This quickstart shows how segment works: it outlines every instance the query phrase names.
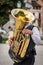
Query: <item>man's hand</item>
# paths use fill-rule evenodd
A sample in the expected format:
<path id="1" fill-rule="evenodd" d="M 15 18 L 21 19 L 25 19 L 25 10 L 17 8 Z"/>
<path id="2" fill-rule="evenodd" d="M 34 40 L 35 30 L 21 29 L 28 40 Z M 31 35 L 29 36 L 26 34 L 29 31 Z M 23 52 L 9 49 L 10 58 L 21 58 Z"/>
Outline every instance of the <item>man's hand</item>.
<path id="1" fill-rule="evenodd" d="M 14 41 L 13 31 L 11 32 L 9 32 L 9 34 L 8 39 L 6 43 L 10 45 L 11 47 L 11 45 Z"/>
<path id="2" fill-rule="evenodd" d="M 27 29 L 23 29 L 22 33 L 24 34 L 28 34 L 32 35 L 33 33 L 31 30 Z"/>
<path id="3" fill-rule="evenodd" d="M 14 36 L 13 38 L 8 38 L 8 40 L 6 41 L 7 45 L 8 43 L 10 47 L 12 43 L 13 45 L 14 40 Z"/>

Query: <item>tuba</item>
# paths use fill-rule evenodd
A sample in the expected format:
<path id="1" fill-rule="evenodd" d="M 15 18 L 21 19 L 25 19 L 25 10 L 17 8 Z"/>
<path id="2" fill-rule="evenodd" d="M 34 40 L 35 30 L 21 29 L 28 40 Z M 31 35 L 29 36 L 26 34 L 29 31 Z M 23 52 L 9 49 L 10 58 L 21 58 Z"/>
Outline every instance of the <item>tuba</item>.
<path id="1" fill-rule="evenodd" d="M 33 21 L 34 19 L 34 18 L 33 14 L 28 11 L 27 11 L 23 9 L 13 9 L 11 12 L 12 15 L 15 19 L 15 27 L 13 33 L 14 31 L 14 40 L 13 44 L 11 44 L 10 48 L 12 51 L 14 56 L 13 59 L 12 57 L 13 61 L 18 62 L 20 62 L 25 58 L 29 44 L 30 40 L 30 38 L 29 34 L 27 34 L 23 35 L 22 30 L 25 28 L 26 22 L 30 22 L 29 23 Z"/>

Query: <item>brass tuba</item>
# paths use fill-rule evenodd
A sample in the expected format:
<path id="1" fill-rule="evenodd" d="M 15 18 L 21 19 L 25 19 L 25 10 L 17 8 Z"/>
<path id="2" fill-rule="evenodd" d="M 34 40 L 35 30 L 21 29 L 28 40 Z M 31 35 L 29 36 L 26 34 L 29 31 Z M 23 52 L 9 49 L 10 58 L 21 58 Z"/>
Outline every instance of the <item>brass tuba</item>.
<path id="1" fill-rule="evenodd" d="M 13 9 L 11 12 L 12 15 L 15 19 L 16 20 L 15 23 L 14 36 L 14 42 L 11 46 L 11 49 L 16 56 L 17 57 L 24 58 L 26 54 L 27 49 L 29 44 L 30 39 L 29 34 L 27 34 L 23 35 L 22 32 L 22 31 L 26 24 L 25 22 L 29 22 L 29 23 L 33 21 L 35 19 L 32 13 L 29 12 L 23 9 Z M 18 62 L 17 58 L 15 59 L 13 60 L 17 62 Z"/>

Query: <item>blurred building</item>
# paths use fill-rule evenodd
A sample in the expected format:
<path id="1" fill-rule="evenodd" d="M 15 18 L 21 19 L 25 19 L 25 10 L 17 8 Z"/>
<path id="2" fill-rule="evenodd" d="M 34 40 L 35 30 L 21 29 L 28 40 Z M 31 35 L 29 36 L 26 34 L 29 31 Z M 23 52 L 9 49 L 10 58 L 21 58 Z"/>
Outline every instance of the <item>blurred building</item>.
<path id="1" fill-rule="evenodd" d="M 29 10 L 35 15 L 36 19 L 35 24 L 36 22 L 36 26 L 38 26 L 40 31 L 40 34 L 43 35 L 43 0 L 24 0 L 25 2 L 25 6 L 26 4 L 25 8 L 28 10 Z"/>

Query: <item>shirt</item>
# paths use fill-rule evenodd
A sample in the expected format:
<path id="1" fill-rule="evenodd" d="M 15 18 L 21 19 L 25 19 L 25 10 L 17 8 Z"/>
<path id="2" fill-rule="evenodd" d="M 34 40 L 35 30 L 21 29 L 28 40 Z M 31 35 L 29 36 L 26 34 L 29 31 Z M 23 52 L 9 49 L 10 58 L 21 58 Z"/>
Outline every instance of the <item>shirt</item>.
<path id="1" fill-rule="evenodd" d="M 31 35 L 32 39 L 33 40 L 35 44 L 41 44 L 41 39 L 38 28 L 36 27 L 35 26 L 32 30 L 33 34 Z"/>

